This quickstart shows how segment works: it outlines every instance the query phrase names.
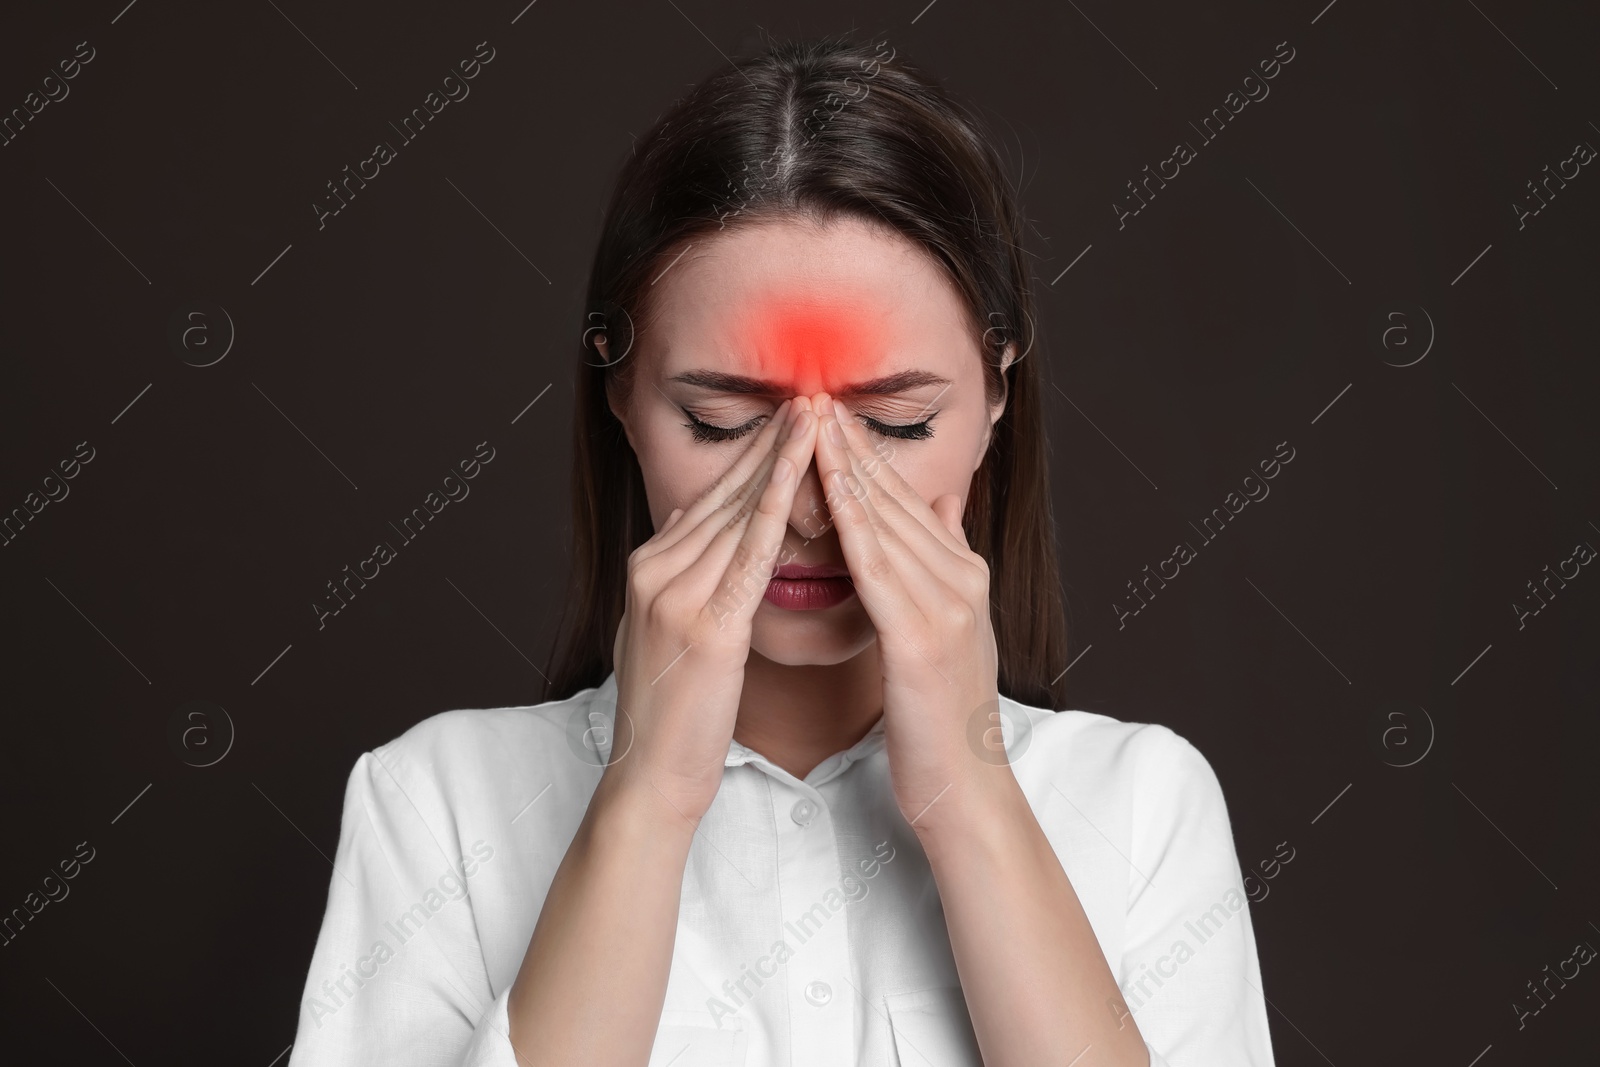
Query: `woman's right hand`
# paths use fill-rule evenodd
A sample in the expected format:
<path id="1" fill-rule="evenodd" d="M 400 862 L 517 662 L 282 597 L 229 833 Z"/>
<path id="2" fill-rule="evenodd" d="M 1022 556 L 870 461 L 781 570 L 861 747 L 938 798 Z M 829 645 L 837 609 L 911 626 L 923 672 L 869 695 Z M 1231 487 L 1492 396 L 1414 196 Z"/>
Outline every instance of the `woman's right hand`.
<path id="1" fill-rule="evenodd" d="M 625 608 L 612 653 L 618 689 L 611 761 L 603 774 L 602 787 L 620 789 L 670 816 L 672 811 L 697 825 L 718 790 L 739 707 L 754 613 L 761 603 L 785 536 L 799 480 L 811 462 L 817 419 L 807 399 L 785 400 L 723 477 L 685 511 L 675 508 L 659 531 L 629 556 Z"/>

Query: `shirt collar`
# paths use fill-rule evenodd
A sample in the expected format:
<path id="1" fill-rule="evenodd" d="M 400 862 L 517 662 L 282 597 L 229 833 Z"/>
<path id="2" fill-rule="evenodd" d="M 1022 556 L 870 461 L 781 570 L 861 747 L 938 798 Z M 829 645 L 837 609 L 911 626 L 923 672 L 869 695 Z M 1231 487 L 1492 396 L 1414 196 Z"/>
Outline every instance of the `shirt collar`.
<path id="1" fill-rule="evenodd" d="M 868 732 L 853 745 L 824 759 L 804 779 L 805 783 L 814 787 L 819 786 L 843 773 L 848 767 L 878 751 L 884 744 L 884 720 L 881 713 Z M 724 767 L 752 764 L 771 774 L 788 776 L 788 772 L 778 767 L 759 752 L 736 741 L 730 740 Z M 599 711 L 614 725 L 616 709 L 617 677 L 614 669 L 597 688 L 592 698 L 591 711 Z M 603 766 L 611 761 L 613 728 L 593 732 L 593 739 Z"/>

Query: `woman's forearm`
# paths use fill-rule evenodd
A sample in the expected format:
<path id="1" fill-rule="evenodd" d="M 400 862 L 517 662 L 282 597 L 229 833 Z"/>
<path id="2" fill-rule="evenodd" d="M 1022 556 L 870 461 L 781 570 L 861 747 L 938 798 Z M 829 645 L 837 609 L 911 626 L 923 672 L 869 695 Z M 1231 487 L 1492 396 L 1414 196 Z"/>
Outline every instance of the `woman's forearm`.
<path id="1" fill-rule="evenodd" d="M 916 826 L 935 878 L 966 1003 L 988 1067 L 1025 1067 L 1045 1063 L 1086 1067 L 1146 1067 L 1148 1054 L 1078 897 L 1014 777 L 1007 773 L 1004 780 L 970 785 L 966 795 L 946 796 Z"/>
<path id="2" fill-rule="evenodd" d="M 520 1062 L 528 1067 L 642 1067 L 648 1060 L 658 1028 L 674 947 L 682 881 L 695 826 L 646 786 L 622 783 L 605 774 L 551 885 L 508 1001 L 509 1038 Z"/>

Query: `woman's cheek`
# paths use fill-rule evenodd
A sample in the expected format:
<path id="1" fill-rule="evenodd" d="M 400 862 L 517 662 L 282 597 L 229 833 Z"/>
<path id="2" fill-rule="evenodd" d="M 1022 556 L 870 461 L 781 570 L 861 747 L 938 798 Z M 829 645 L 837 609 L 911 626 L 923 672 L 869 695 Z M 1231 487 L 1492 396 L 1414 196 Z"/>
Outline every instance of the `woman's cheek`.
<path id="1" fill-rule="evenodd" d="M 716 482 L 732 460 L 717 466 L 720 461 L 702 453 L 712 451 L 701 446 L 701 454 L 697 454 L 696 447 L 674 439 L 670 429 L 648 442 L 650 460 L 644 471 L 647 486 L 664 505 L 663 516 L 677 506 L 686 509 Z"/>
<path id="2" fill-rule="evenodd" d="M 965 468 L 954 462 L 955 456 L 945 454 L 943 450 L 931 449 L 914 456 L 909 454 L 909 450 L 902 450 L 902 458 L 895 461 L 894 466 L 903 479 L 913 487 L 924 502 L 929 504 L 940 496 L 950 493 L 965 494 L 966 483 L 963 475 Z"/>

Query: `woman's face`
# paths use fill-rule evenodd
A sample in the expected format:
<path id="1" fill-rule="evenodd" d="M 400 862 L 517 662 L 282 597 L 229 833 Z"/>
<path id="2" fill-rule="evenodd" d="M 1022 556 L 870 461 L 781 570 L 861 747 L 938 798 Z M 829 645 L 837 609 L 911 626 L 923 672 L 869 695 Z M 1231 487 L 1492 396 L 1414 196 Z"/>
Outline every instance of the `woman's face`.
<path id="1" fill-rule="evenodd" d="M 626 410 L 613 406 L 641 465 L 652 517 L 657 530 L 674 508 L 687 508 L 723 475 L 785 398 L 840 396 L 864 424 L 879 453 L 928 502 L 953 493 L 964 502 L 1004 402 L 991 406 L 985 398 L 981 352 L 955 285 L 925 251 L 899 234 L 854 220 L 839 220 L 824 227 L 807 221 L 749 223 L 691 243 L 682 255 L 663 259 L 654 280 L 657 315 L 625 357 L 639 361 Z M 766 658 L 786 665 L 842 663 L 869 647 L 876 634 L 857 595 L 829 607 L 795 611 L 763 598 L 753 618 L 752 648 Z M 813 457 L 799 483 L 778 563 L 846 566 Z"/>

